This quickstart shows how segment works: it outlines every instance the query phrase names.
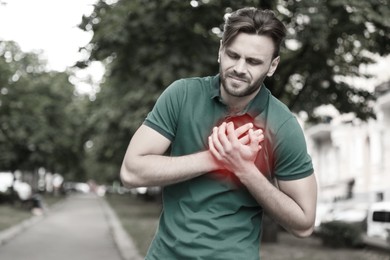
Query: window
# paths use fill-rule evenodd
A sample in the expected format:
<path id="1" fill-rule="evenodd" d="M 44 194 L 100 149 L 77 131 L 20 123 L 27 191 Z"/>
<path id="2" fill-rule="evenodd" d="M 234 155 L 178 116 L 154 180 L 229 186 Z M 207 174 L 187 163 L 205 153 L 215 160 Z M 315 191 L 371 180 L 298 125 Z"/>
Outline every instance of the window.
<path id="1" fill-rule="evenodd" d="M 373 221 L 382 222 L 389 222 L 390 224 L 390 212 L 384 211 L 377 211 L 373 212 Z"/>

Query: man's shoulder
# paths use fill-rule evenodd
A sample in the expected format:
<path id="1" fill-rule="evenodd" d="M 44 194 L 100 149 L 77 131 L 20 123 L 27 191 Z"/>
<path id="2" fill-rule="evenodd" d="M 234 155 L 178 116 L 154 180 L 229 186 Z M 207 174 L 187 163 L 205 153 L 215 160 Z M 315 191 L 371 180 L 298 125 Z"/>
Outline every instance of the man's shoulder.
<path id="1" fill-rule="evenodd" d="M 182 78 L 175 81 L 167 88 L 175 93 L 189 94 L 194 95 L 201 93 L 208 93 L 213 89 L 215 88 L 216 80 L 216 76 L 208 76 L 204 77 L 194 77 Z"/>
<path id="2" fill-rule="evenodd" d="M 275 129 L 276 128 L 277 129 L 286 122 L 296 117 L 294 115 L 285 103 L 278 99 L 270 93 L 269 98 L 267 109 L 267 120 L 271 121 Z"/>
<path id="3" fill-rule="evenodd" d="M 208 85 L 213 84 L 213 80 L 214 81 L 216 76 L 207 76 L 203 77 L 191 77 L 183 78 L 179 79 L 172 83 L 175 84 L 189 86 L 193 86 Z"/>
<path id="4" fill-rule="evenodd" d="M 269 105 L 273 110 L 273 111 L 284 115 L 288 117 L 290 117 L 292 116 L 292 112 L 290 110 L 287 105 L 277 98 L 271 94 L 270 95 L 270 100 Z"/>

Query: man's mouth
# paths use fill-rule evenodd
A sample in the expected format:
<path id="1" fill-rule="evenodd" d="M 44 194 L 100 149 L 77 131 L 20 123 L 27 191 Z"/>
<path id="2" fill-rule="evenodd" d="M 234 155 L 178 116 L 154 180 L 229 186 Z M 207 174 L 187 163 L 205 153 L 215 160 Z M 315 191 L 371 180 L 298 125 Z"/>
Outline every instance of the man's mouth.
<path id="1" fill-rule="evenodd" d="M 239 77 L 232 75 L 227 76 L 234 81 L 240 83 L 246 83 L 247 81 L 245 78 Z"/>

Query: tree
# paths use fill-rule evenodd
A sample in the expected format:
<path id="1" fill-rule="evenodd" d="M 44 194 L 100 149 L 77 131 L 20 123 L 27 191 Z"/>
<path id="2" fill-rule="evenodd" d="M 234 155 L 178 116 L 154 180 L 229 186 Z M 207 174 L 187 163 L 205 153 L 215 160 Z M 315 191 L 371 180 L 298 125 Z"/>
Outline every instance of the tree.
<path id="1" fill-rule="evenodd" d="M 90 17 L 84 17 L 81 25 L 82 29 L 93 28 L 94 34 L 90 44 L 85 48 L 91 51 L 90 60 L 78 63 L 80 67 L 87 65 L 89 61 L 98 60 L 106 63 L 108 74 L 94 105 L 94 114 L 90 122 L 96 128 L 96 134 L 93 139 L 94 147 L 94 156 L 100 164 L 110 167 L 113 178 L 118 178 L 118 171 L 130 136 L 141 123 L 163 89 L 174 80 L 179 77 L 206 75 L 212 71 L 217 73 L 218 34 L 211 30 L 220 30 L 221 19 L 220 14 L 225 11 L 225 7 L 215 4 L 201 5 L 197 8 L 193 8 L 188 1 L 166 1 L 120 1 L 113 5 L 109 5 L 102 1 L 98 3 Z"/>
<path id="2" fill-rule="evenodd" d="M 320 105 L 332 104 L 341 113 L 353 112 L 360 118 L 365 120 L 372 116 L 372 102 L 374 98 L 371 92 L 364 89 L 358 89 L 348 83 L 344 78 L 351 77 L 370 77 L 361 73 L 359 65 L 374 63 L 373 52 L 383 56 L 389 54 L 390 47 L 387 43 L 390 37 L 390 7 L 388 1 L 375 0 L 365 1 L 333 0 L 329 1 L 309 0 L 311 1 L 280 1 L 277 7 L 287 25 L 289 32 L 286 47 L 283 52 L 280 68 L 275 78 L 271 79 L 272 90 L 275 95 L 289 106 L 295 112 L 304 111 L 308 112 L 311 120 L 315 121 L 316 115 L 312 112 Z"/>
<path id="3" fill-rule="evenodd" d="M 157 98 L 168 84 L 179 77 L 202 76 L 218 73 L 217 55 L 224 14 L 243 6 L 254 6 L 275 10 L 278 17 L 286 23 L 288 30 L 288 36 L 282 52 L 282 60 L 275 76 L 266 83 L 274 95 L 288 105 L 293 112 L 307 111 L 310 121 L 319 120 L 313 111 L 320 105 L 332 104 L 342 113 L 354 112 L 359 118 L 366 119 L 373 116 L 371 102 L 374 98 L 371 92 L 351 86 L 343 78 L 353 76 L 370 76 L 360 74 L 359 65 L 373 62 L 371 53 L 388 54 L 390 49 L 389 42 L 390 11 L 388 2 L 384 0 L 357 1 L 349 0 L 330 0 L 284 1 L 278 0 L 256 1 L 231 1 L 217 0 L 189 1 L 170 0 L 152 1 L 146 0 L 120 1 L 110 4 L 102 0 L 95 5 L 94 12 L 88 16 L 84 16 L 80 28 L 93 31 L 93 37 L 85 49 L 91 53 L 89 59 L 78 62 L 79 67 L 87 66 L 89 62 L 97 60 L 105 63 L 107 71 L 106 79 L 93 105 L 93 115 L 89 123 L 95 126 L 95 135 L 91 139 L 94 144 L 93 152 L 95 159 L 109 167 L 113 175 L 117 174 L 130 136 L 141 123 Z"/>
<path id="4" fill-rule="evenodd" d="M 0 42 L 0 159 L 0 171 L 13 171 L 17 170 L 33 172 L 42 167 L 51 172 L 57 172 L 70 177 L 84 174 L 82 167 L 83 152 L 86 136 L 83 124 L 85 120 L 85 112 L 83 113 L 82 101 L 73 94 L 75 88 L 68 80 L 70 74 L 63 72 L 46 71 L 46 65 L 36 53 L 23 53 L 15 42 Z"/>

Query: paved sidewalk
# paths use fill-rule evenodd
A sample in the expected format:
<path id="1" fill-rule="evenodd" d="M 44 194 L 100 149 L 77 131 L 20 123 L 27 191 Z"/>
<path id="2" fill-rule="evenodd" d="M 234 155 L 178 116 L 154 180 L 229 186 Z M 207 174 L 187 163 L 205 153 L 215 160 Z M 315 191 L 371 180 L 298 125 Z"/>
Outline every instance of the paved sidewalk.
<path id="1" fill-rule="evenodd" d="M 140 260 L 141 258 L 137 252 L 131 239 L 126 234 L 113 211 L 105 200 L 92 194 L 79 194 L 70 196 L 50 210 L 45 217 L 35 217 L 8 230 L 0 232 L 0 260 L 96 260 L 100 259 L 121 260 Z"/>

